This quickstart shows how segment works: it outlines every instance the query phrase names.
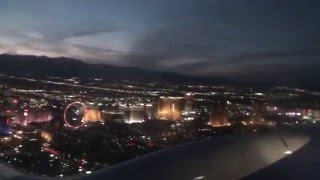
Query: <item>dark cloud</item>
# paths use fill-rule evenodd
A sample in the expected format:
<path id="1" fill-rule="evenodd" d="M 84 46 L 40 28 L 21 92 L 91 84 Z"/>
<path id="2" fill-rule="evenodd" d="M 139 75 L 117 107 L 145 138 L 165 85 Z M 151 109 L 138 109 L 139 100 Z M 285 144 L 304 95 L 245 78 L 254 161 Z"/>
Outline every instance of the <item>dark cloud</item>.
<path id="1" fill-rule="evenodd" d="M 294 59 L 287 63 L 289 64 L 298 58 L 306 58 L 308 59 L 314 57 L 320 57 L 320 49 L 302 49 L 300 50 L 287 50 L 283 51 L 267 52 L 259 52 L 243 54 L 233 57 L 224 61 L 224 63 L 236 63 L 234 64 L 241 63 L 245 63 L 243 62 L 249 63 L 253 61 L 257 61 L 265 59 L 269 59 L 269 61 L 278 61 L 279 59 L 292 57 Z M 319 48 L 320 46 L 320 41 L 319 43 Z"/>
<path id="2" fill-rule="evenodd" d="M 77 4 L 64 1 L 20 4 L 19 6 L 6 1 L 6 3 L 0 2 L 0 21 L 16 30 L 6 33 L 0 32 L 0 50 L 8 52 L 27 52 L 54 56 L 58 55 L 79 58 L 88 62 L 99 62 L 110 63 L 115 65 L 134 66 L 147 69 L 176 72 L 187 74 L 217 77 L 216 76 L 245 81 L 272 81 L 276 79 L 280 82 L 292 82 L 313 81 L 310 77 L 320 75 L 315 67 L 319 65 L 320 30 L 319 13 L 320 4 L 318 0 L 303 1 L 299 0 L 267 0 L 263 1 L 249 0 L 236 1 L 228 0 L 203 0 L 199 1 L 187 0 L 174 0 L 152 1 L 143 0 L 131 1 L 87 1 L 79 0 Z M 121 39 L 122 34 L 115 37 L 113 33 L 122 31 L 126 39 Z M 39 34 L 42 38 L 34 38 Z M 89 43 L 90 38 L 95 40 Z M 113 46 L 118 41 L 122 42 Z"/>
<path id="3" fill-rule="evenodd" d="M 96 24 L 90 23 L 85 23 L 80 26 L 72 27 L 73 28 L 55 29 L 45 30 L 43 34 L 45 38 L 57 40 L 63 40 L 68 38 L 72 38 L 81 36 L 85 36 L 92 35 L 105 32 L 113 32 L 118 30 L 121 28 L 114 25 L 115 26 L 110 25 L 106 25 L 98 26 Z"/>
<path id="4" fill-rule="evenodd" d="M 311 77 L 320 75 L 320 73 L 313 67 L 318 65 L 320 54 L 320 37 L 319 33 L 320 25 L 314 21 L 320 14 L 315 7 L 319 7 L 319 3 L 315 1 L 302 2 L 298 1 L 246 1 L 222 1 L 211 3 L 204 1 L 197 3 L 190 13 L 188 17 L 176 22 L 168 22 L 147 31 L 134 43 L 132 51 L 124 57 L 124 63 L 145 68 L 177 72 L 187 74 L 216 77 L 222 77 L 242 81 L 253 82 L 263 81 L 267 82 L 292 83 L 297 82 L 316 83 Z"/>

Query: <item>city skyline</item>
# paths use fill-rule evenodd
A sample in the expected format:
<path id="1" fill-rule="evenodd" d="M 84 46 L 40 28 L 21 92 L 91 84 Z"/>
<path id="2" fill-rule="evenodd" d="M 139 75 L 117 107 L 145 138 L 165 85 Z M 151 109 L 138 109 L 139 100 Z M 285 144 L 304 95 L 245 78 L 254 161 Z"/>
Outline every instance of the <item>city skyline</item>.
<path id="1" fill-rule="evenodd" d="M 164 0 L 46 0 L 0 0 L 0 179 L 83 179 L 178 180 L 182 179 L 197 180 L 226 179 L 317 179 L 320 145 L 320 78 L 320 32 L 320 2 L 316 0 Z"/>

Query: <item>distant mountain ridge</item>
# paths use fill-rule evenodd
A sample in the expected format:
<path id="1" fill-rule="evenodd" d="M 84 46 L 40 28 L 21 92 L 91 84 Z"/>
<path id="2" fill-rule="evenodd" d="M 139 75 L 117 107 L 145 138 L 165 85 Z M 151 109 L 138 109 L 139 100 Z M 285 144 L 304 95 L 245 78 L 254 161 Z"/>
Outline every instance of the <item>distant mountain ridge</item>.
<path id="1" fill-rule="evenodd" d="M 210 78 L 190 76 L 174 73 L 153 71 L 132 67 L 122 67 L 104 64 L 91 64 L 78 60 L 64 57 L 56 58 L 51 58 L 44 56 L 20 55 L 0 54 L 0 73 L 15 75 L 45 76 L 67 77 L 94 78 L 102 78 L 106 81 L 112 82 L 124 80 L 143 82 L 160 81 L 171 83 L 209 83 L 220 84 L 224 82 L 223 80 Z"/>
<path id="2" fill-rule="evenodd" d="M 104 64 L 90 64 L 80 60 L 65 57 L 53 58 L 43 56 L 21 55 L 0 54 L 0 73 L 4 74 L 22 76 L 42 77 L 47 76 L 61 77 L 63 78 L 78 77 L 87 81 L 90 78 L 101 78 L 106 82 L 118 82 L 124 80 L 140 82 L 163 82 L 177 84 L 182 84 L 221 85 L 242 87 L 267 88 L 278 86 L 305 88 L 318 91 L 320 90 L 320 85 L 318 84 L 298 81 L 293 83 L 273 81 L 266 82 L 264 81 L 253 82 L 247 81 L 238 81 L 234 79 L 204 77 L 200 77 L 169 72 L 163 72 L 147 70 L 134 67 L 123 67 Z"/>

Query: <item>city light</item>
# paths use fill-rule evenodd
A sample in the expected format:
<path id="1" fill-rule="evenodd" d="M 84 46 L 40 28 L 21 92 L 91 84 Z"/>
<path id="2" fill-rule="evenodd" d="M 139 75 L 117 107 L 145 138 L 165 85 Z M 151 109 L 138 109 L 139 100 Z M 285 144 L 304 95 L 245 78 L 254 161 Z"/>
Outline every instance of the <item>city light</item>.
<path id="1" fill-rule="evenodd" d="M 277 131 L 277 125 L 292 127 L 302 126 L 306 124 L 316 125 L 320 118 L 320 111 L 316 106 L 304 107 L 298 101 L 289 107 L 285 105 L 274 103 L 272 93 L 255 94 L 253 89 L 241 89 L 225 87 L 203 86 L 192 86 L 192 93 L 189 92 L 188 86 L 178 88 L 165 84 L 155 88 L 144 83 L 120 82 L 112 85 L 104 84 L 104 81 L 96 81 L 94 85 L 79 81 L 75 84 L 69 79 L 35 81 L 28 78 L 19 78 L 17 79 L 26 82 L 26 87 L 15 87 L 3 90 L 8 94 L 4 97 L 10 103 L 7 108 L 0 109 L 0 111 L 4 116 L 0 122 L 0 133 L 8 126 L 11 132 L 0 138 L 0 143 L 6 144 L 6 153 L 1 152 L 0 160 L 18 166 L 22 165 L 29 169 L 28 173 L 36 173 L 35 164 L 27 164 L 33 161 L 37 162 L 43 161 L 49 164 L 49 168 L 43 171 L 55 177 L 64 177 L 68 175 L 91 174 L 102 168 L 143 156 L 143 155 L 171 147 L 175 147 L 179 144 L 217 136 L 231 135 L 252 134 L 258 135 L 265 130 L 269 132 Z M 56 89 L 32 89 L 29 82 L 37 82 L 43 87 L 54 85 Z M 20 93 L 19 101 L 12 104 L 14 94 Z M 283 155 L 290 155 L 293 151 L 288 150 L 283 152 Z M 206 176 L 198 176 L 190 179 L 206 179 Z M 150 91 L 158 95 L 149 95 Z M 292 96 L 287 95 L 292 101 Z M 16 77 L 9 77 L 16 80 Z"/>

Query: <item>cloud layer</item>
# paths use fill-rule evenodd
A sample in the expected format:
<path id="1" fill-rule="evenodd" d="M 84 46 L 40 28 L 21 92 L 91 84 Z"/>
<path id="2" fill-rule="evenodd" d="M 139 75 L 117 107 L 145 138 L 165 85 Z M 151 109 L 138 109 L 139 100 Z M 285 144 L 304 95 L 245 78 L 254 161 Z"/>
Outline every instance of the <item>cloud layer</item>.
<path id="1" fill-rule="evenodd" d="M 286 0 L 282 1 L 274 0 L 263 1 L 247 0 L 239 1 L 219 0 L 215 1 L 209 0 L 198 1 L 186 0 L 175 0 L 153 1 L 139 0 L 135 2 L 129 1 L 88 1 L 80 0 L 75 3 L 68 1 L 39 2 L 31 0 L 27 2 L 5 0 L 0 2 L 0 53 L 44 55 L 52 57 L 64 56 L 81 59 L 91 63 L 104 63 L 125 66 L 134 66 L 154 70 L 169 71 L 195 75 L 218 77 L 251 82 L 270 81 L 276 79 L 281 83 L 290 82 L 310 81 L 309 83 L 319 83 L 311 78 L 320 74 L 315 67 L 319 65 L 320 49 L 320 24 L 316 22 L 320 17 L 320 3 L 316 0 L 305 1 L 295 0 Z"/>

